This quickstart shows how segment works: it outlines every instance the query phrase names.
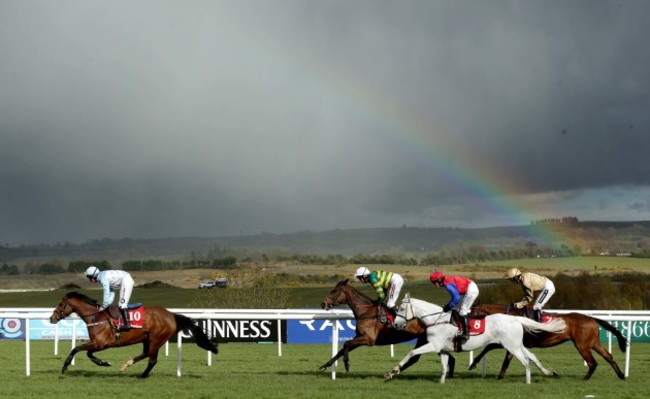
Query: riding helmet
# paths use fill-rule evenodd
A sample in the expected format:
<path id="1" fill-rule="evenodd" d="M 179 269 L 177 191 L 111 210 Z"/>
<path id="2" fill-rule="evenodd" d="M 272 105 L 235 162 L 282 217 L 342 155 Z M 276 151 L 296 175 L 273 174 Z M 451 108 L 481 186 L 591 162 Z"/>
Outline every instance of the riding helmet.
<path id="1" fill-rule="evenodd" d="M 96 278 L 100 271 L 99 270 L 96 266 L 91 266 L 86 269 L 85 273 L 84 273 L 87 278 Z"/>
<path id="2" fill-rule="evenodd" d="M 436 270 L 431 273 L 429 278 L 431 282 L 435 282 L 445 278 L 445 274 L 440 271 Z"/>
<path id="3" fill-rule="evenodd" d="M 357 277 L 367 277 L 370 273 L 369 269 L 365 267 L 360 267 L 356 270 L 355 275 Z"/>
<path id="4" fill-rule="evenodd" d="M 517 268 L 512 268 L 508 270 L 505 276 L 505 278 L 510 279 L 512 279 L 520 275 L 521 275 L 521 271 Z"/>

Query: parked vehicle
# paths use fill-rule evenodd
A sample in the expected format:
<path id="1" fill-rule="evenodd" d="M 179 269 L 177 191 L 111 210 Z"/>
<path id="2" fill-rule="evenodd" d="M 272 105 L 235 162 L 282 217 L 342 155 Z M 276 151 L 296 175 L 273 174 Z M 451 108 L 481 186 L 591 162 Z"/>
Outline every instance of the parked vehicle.
<path id="1" fill-rule="evenodd" d="M 208 281 L 200 282 L 198 286 L 199 289 L 208 289 L 217 287 L 220 288 L 225 288 L 227 287 L 228 279 L 226 278 L 217 278 L 216 280 L 212 281 Z"/>
<path id="2" fill-rule="evenodd" d="M 198 286 L 199 289 L 208 289 L 216 287 L 216 285 L 215 281 L 205 281 L 199 283 Z"/>

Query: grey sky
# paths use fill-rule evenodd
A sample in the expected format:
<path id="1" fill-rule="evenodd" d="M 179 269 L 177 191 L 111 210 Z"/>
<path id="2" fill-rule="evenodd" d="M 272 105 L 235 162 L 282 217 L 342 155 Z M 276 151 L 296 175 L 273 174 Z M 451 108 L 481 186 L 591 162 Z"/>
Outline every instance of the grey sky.
<path id="1" fill-rule="evenodd" d="M 4 0 L 0 2 L 0 242 L 14 244 L 130 237 L 210 236 L 369 227 L 469 227 L 526 223 L 533 218 L 575 216 L 583 220 L 648 220 L 650 216 L 650 45 L 650 1 L 243 1 L 30 1 Z"/>

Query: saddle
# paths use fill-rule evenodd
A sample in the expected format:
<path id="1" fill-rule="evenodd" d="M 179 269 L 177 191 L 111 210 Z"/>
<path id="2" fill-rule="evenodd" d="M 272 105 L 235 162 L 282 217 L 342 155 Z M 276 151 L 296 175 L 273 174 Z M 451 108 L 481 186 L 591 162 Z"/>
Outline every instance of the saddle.
<path id="1" fill-rule="evenodd" d="M 135 303 L 127 306 L 127 310 L 129 313 L 131 328 L 143 328 L 144 312 L 144 308 L 141 303 Z M 113 304 L 108 306 L 105 310 L 111 319 L 111 323 L 116 327 L 122 326 L 124 323 L 122 319 L 120 311 L 117 305 Z"/>
<path id="2" fill-rule="evenodd" d="M 478 315 L 474 314 L 468 316 L 468 330 L 469 336 L 474 336 L 483 334 L 485 331 L 485 319 L 487 315 L 483 314 Z M 456 309 L 453 309 L 451 315 L 450 323 L 458 328 L 458 332 L 453 341 L 454 345 L 454 350 L 457 352 L 462 352 L 462 345 L 467 341 L 461 337 L 462 327 L 461 319 L 462 317 Z"/>
<path id="3" fill-rule="evenodd" d="M 513 306 L 517 314 L 517 315 L 525 317 L 530 319 L 535 320 L 535 317 L 532 305 L 527 305 L 523 308 L 519 309 Z M 552 313 L 546 312 L 542 310 L 540 322 L 543 323 L 547 323 L 552 321 L 559 317 L 559 313 Z"/>

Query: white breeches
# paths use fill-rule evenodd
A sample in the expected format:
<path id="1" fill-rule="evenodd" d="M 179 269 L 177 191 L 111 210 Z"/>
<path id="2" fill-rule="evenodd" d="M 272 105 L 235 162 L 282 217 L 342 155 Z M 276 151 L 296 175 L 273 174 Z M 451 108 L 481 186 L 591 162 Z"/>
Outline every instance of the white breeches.
<path id="1" fill-rule="evenodd" d="M 472 305 L 477 298 L 479 294 L 479 290 L 477 286 L 473 281 L 468 286 L 467 291 L 462 300 L 461 305 L 459 309 L 459 314 L 462 316 L 466 316 L 470 311 Z"/>
<path id="2" fill-rule="evenodd" d="M 553 295 L 555 291 L 554 283 L 549 279 L 547 279 L 546 283 L 543 290 L 540 293 L 534 303 L 533 308 L 535 310 L 540 310 L 543 308 Z"/>
<path id="3" fill-rule="evenodd" d="M 403 278 L 397 274 L 393 274 L 391 281 L 391 285 L 388 292 L 386 305 L 389 309 L 395 306 L 400 293 L 400 291 L 403 285 Z"/>
<path id="4" fill-rule="evenodd" d="M 122 281 L 120 291 L 120 297 L 118 307 L 123 308 L 127 308 L 133 290 L 134 282 L 131 276 L 125 276 Z"/>

